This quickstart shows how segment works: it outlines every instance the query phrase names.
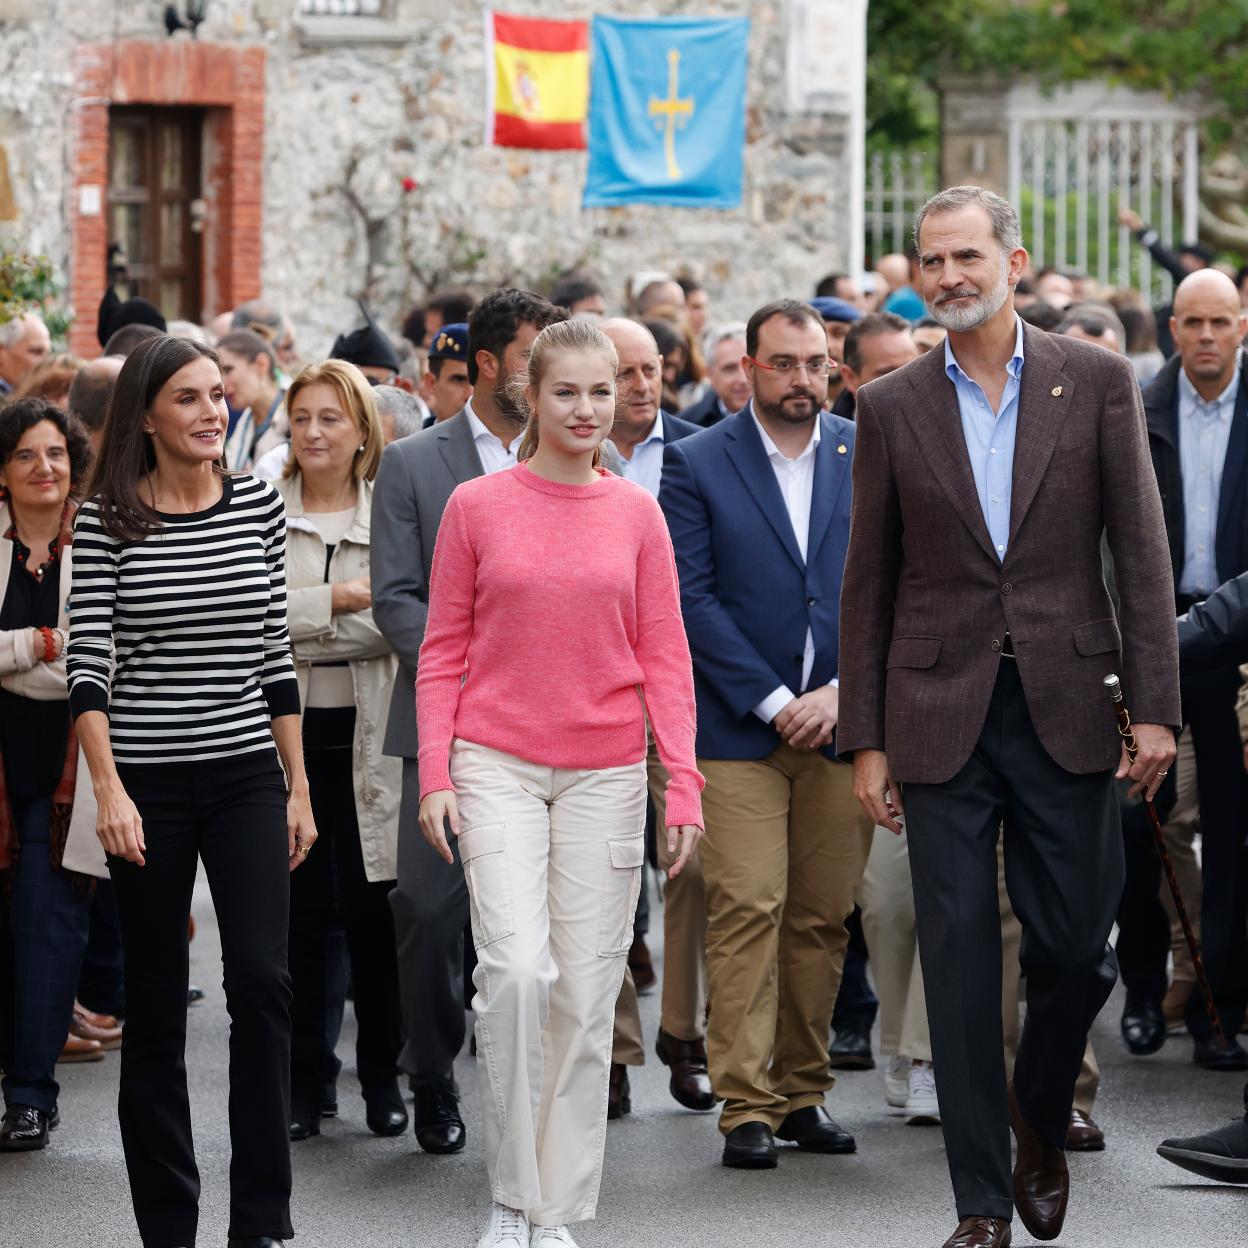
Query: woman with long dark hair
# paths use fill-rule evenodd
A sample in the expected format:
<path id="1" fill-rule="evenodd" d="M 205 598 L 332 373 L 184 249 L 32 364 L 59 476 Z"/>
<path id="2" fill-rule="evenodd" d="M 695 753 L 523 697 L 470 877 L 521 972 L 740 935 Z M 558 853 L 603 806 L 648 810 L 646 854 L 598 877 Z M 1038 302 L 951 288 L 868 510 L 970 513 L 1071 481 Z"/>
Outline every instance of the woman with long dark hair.
<path id="1" fill-rule="evenodd" d="M 273 485 L 222 469 L 227 414 L 219 364 L 212 350 L 164 335 L 140 343 L 119 374 L 92 486 L 76 521 L 68 672 L 71 706 L 98 802 L 97 831 L 108 857 L 122 927 L 127 1007 L 118 1113 L 139 1233 L 145 1248 L 195 1243 L 200 1185 L 192 1143 L 184 1061 L 188 976 L 188 919 L 198 859 L 204 863 L 220 928 L 227 1008 L 230 1014 L 231 1248 L 265 1248 L 293 1235 L 289 1216 L 290 984 L 287 964 L 289 872 L 303 861 L 316 837 L 301 749 L 298 690 L 287 636 L 284 509 Z"/>

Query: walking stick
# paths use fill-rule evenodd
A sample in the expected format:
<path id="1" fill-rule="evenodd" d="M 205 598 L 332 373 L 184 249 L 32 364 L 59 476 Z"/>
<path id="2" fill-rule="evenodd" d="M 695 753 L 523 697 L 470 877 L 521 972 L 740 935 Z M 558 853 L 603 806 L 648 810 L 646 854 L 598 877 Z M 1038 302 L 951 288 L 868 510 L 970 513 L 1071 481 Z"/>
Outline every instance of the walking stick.
<path id="1" fill-rule="evenodd" d="M 1169 855 L 1158 816 L 1153 801 L 1145 799 L 1144 805 L 1192 960 L 1200 993 L 1214 1032 L 1221 1046 L 1226 1047 L 1227 1043 L 1206 974 L 1198 940 L 1194 932 Z M 1137 744 L 1129 712 L 1125 705 L 1118 675 L 1112 673 L 1104 678 L 1104 684 L 1117 715 L 1119 732 L 1123 740 L 1129 758 L 1133 764 L 1137 754 Z"/>

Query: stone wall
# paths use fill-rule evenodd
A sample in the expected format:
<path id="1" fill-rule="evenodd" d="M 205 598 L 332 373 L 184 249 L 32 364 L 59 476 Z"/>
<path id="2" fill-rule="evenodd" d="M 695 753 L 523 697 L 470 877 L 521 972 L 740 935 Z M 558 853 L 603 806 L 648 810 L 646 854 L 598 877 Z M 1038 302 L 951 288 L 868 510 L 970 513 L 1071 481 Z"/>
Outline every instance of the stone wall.
<path id="1" fill-rule="evenodd" d="M 846 127 L 841 119 L 786 116 L 782 110 L 784 63 L 783 0 L 727 0 L 713 7 L 704 0 L 654 0 L 649 13 L 748 14 L 752 21 L 744 198 L 740 209 L 725 211 L 637 207 L 583 210 L 580 205 L 586 154 L 489 148 L 482 145 L 485 79 L 482 4 L 435 5 L 431 0 L 391 0 L 387 21 L 299 18 L 296 0 L 211 0 L 200 41 L 266 49 L 261 287 L 296 320 L 303 348 L 313 355 L 356 316 L 352 298 L 366 291 L 393 329 L 406 308 L 437 286 L 462 283 L 481 290 L 505 281 L 545 288 L 555 273 L 572 266 L 588 266 L 619 292 L 628 273 L 642 268 L 689 269 L 707 283 L 719 314 L 739 315 L 780 294 L 809 295 L 818 276 L 845 263 L 848 245 Z M 162 2 L 138 0 L 0 0 L 0 138 L 12 183 L 15 220 L 0 220 L 0 237 L 16 236 L 51 255 L 67 275 L 72 271 L 70 216 L 75 209 L 71 168 L 74 115 L 94 102 L 79 95 L 73 69 L 75 46 L 135 40 L 165 41 Z M 527 0 L 516 8 L 533 16 L 584 16 L 565 1 Z M 595 11 L 636 14 L 624 0 L 601 0 Z M 95 308 L 77 307 L 79 318 L 93 319 Z"/>

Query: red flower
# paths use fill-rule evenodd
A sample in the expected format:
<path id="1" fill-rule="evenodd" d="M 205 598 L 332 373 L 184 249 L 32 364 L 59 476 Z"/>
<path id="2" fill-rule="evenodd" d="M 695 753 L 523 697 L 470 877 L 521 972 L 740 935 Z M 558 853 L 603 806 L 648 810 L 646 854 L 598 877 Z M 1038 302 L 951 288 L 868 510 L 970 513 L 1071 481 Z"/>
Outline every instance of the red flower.
<path id="1" fill-rule="evenodd" d="M 414 177 L 407 176 L 402 179 L 401 185 L 405 193 L 410 193 L 415 191 L 420 187 L 418 182 Z"/>

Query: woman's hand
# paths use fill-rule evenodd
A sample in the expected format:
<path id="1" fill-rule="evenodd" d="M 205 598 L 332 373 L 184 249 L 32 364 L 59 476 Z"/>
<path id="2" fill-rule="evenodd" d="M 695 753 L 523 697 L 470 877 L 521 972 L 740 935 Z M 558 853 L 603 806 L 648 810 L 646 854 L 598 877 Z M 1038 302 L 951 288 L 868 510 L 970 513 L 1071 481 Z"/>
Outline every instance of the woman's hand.
<path id="1" fill-rule="evenodd" d="M 336 583 L 331 588 L 331 614 L 352 613 L 367 610 L 371 605 L 371 584 L 369 578 L 362 577 L 347 581 Z"/>
<path id="2" fill-rule="evenodd" d="M 97 835 L 106 853 L 133 863 L 141 867 L 145 865 L 145 842 L 141 818 L 136 806 L 119 783 L 97 793 Z"/>
<path id="3" fill-rule="evenodd" d="M 441 790 L 426 794 L 420 803 L 419 820 L 422 832 L 428 842 L 447 863 L 453 865 L 454 857 L 445 835 L 445 823 L 449 821 L 452 833 L 458 838 L 461 831 L 456 796 L 453 790 Z"/>
<path id="4" fill-rule="evenodd" d="M 288 799 L 287 812 L 289 859 L 289 868 L 292 872 L 302 864 L 318 836 L 315 826 L 308 788 L 306 784 L 291 788 Z"/>
<path id="5" fill-rule="evenodd" d="M 676 853 L 679 843 L 679 856 L 669 871 L 669 879 L 675 878 L 688 863 L 704 833 L 702 829 L 693 824 L 667 827 L 667 846 L 669 855 Z"/>

